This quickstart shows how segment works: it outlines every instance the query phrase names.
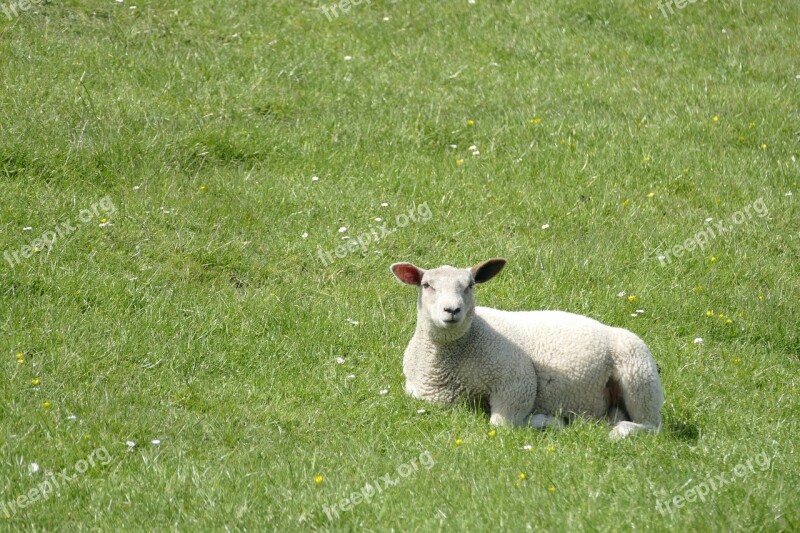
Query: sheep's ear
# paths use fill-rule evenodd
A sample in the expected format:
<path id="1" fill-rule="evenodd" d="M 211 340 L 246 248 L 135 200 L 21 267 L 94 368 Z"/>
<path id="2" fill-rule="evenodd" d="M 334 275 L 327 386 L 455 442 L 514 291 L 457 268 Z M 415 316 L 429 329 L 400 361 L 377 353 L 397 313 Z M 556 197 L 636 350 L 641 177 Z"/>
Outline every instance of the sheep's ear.
<path id="1" fill-rule="evenodd" d="M 410 263 L 394 263 L 390 268 L 392 272 L 399 281 L 406 284 L 419 286 L 425 271 Z"/>
<path id="2" fill-rule="evenodd" d="M 471 273 L 476 283 L 483 283 L 490 280 L 500 272 L 506 263 L 506 260 L 502 258 L 493 258 L 472 267 L 471 269 Z"/>

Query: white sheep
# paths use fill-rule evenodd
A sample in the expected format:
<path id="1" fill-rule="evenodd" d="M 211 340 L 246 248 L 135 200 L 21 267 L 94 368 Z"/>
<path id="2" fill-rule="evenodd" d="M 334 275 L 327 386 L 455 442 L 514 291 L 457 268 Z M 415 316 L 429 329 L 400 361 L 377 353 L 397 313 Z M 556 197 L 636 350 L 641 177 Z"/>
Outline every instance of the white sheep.
<path id="1" fill-rule="evenodd" d="M 471 268 L 459 269 L 447 266 L 425 271 L 409 263 L 394 263 L 390 269 L 401 282 L 419 287 L 416 330 L 404 354 L 403 367 L 406 392 L 416 398 L 440 404 L 451 404 L 458 400 L 488 401 L 491 425 L 529 425 L 540 428 L 563 425 L 563 418 L 582 414 L 612 421 L 611 438 L 617 440 L 639 430 L 657 430 L 661 422 L 660 412 L 664 399 L 656 364 L 644 342 L 630 331 L 605 325 L 588 317 L 559 311 L 510 312 L 475 306 L 473 286 L 494 278 L 506 264 L 505 259 L 490 259 Z"/>

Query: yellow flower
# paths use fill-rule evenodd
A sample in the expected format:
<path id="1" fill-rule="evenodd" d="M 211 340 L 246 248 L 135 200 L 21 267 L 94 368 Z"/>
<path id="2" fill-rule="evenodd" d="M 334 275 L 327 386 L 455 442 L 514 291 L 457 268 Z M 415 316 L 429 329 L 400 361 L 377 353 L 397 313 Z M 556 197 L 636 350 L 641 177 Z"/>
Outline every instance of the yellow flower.
<path id="1" fill-rule="evenodd" d="M 741 359 L 738 357 L 737 357 L 733 359 L 733 363 L 737 365 L 741 364 Z"/>
<path id="2" fill-rule="evenodd" d="M 24 354 L 21 352 L 19 352 L 15 354 L 16 359 L 20 360 L 24 358 Z"/>
<path id="3" fill-rule="evenodd" d="M 553 453 L 555 451 L 555 447 L 552 445 L 550 446 L 548 446 L 547 450 L 549 453 Z"/>
<path id="4" fill-rule="evenodd" d="M 33 247 L 32 250 L 32 252 L 37 253 L 41 250 L 37 247 Z"/>
<path id="5" fill-rule="evenodd" d="M 461 446 L 463 443 L 464 442 L 463 439 L 459 438 L 458 438 L 456 439 L 455 440 L 455 445 L 457 446 Z"/>
<path id="6" fill-rule="evenodd" d="M 750 122 L 749 125 L 750 128 L 755 128 L 756 126 L 756 122 Z"/>
<path id="7" fill-rule="evenodd" d="M 711 256 L 709 260 L 712 263 L 716 262 L 717 260 L 715 256 Z"/>
<path id="8" fill-rule="evenodd" d="M 204 191 L 208 188 L 204 185 L 201 185 L 199 188 L 200 191 Z"/>
<path id="9" fill-rule="evenodd" d="M 470 119 L 468 119 L 466 123 L 468 127 L 469 126 L 473 126 L 475 124 L 474 120 Z"/>
<path id="10" fill-rule="evenodd" d="M 714 116 L 712 119 L 713 122 L 717 122 L 719 121 L 719 117 L 718 116 Z"/>
<path id="11" fill-rule="evenodd" d="M 48 401 L 46 401 L 42 403 L 43 408 L 48 409 L 51 407 L 51 403 Z"/>
<path id="12" fill-rule="evenodd" d="M 644 156 L 643 160 L 646 162 L 648 162 L 652 159 L 648 156 Z"/>
<path id="13" fill-rule="evenodd" d="M 765 298 L 763 294 L 761 294 L 758 296 L 758 300 L 763 301 Z"/>
<path id="14" fill-rule="evenodd" d="M 766 143 L 762 143 L 760 146 L 760 147 L 762 150 L 766 150 L 767 149 L 767 145 Z"/>
<path id="15" fill-rule="evenodd" d="M 706 316 L 709 317 L 713 317 L 715 313 L 714 312 L 714 311 L 710 309 L 706 311 Z"/>
<path id="16" fill-rule="evenodd" d="M 647 194 L 647 198 L 653 198 L 655 195 L 655 193 L 653 192 L 651 192 Z"/>
<path id="17" fill-rule="evenodd" d="M 105 224 L 107 222 L 107 218 L 101 218 L 100 221 L 101 223 Z"/>
<path id="18" fill-rule="evenodd" d="M 733 320 L 732 322 L 732 318 L 731 320 L 730 318 L 726 320 L 725 323 L 728 324 L 732 324 Z"/>
<path id="19" fill-rule="evenodd" d="M 554 493 L 556 490 L 556 489 L 552 484 L 548 489 L 548 490 L 550 493 Z"/>
<path id="20" fill-rule="evenodd" d="M 317 475 L 315 476 L 314 477 L 314 481 L 316 484 L 320 484 L 323 482 L 323 478 L 324 479 L 322 475 Z"/>
<path id="21" fill-rule="evenodd" d="M 40 380 L 38 379 L 33 379 L 32 378 L 31 383 L 33 386 L 37 386 L 40 385 Z"/>
<path id="22" fill-rule="evenodd" d="M 494 429 L 493 429 L 489 431 L 488 434 L 489 437 L 495 437 L 497 433 L 498 432 Z"/>
<path id="23" fill-rule="evenodd" d="M 457 165 L 462 165 L 464 161 L 463 159 L 457 159 L 456 162 Z"/>
<path id="24" fill-rule="evenodd" d="M 529 123 L 536 124 L 540 124 L 542 121 L 542 119 L 538 117 L 534 117 L 536 118 L 529 119 Z"/>
<path id="25" fill-rule="evenodd" d="M 630 204 L 630 200 L 629 199 L 625 199 L 622 203 L 623 206 L 628 206 Z"/>
<path id="26" fill-rule="evenodd" d="M 698 285 L 693 288 L 694 292 L 700 292 L 702 291 L 702 287 L 699 285 Z"/>
<path id="27" fill-rule="evenodd" d="M 521 472 L 521 473 L 518 474 L 518 479 L 523 481 L 527 479 L 527 478 L 526 474 Z"/>
<path id="28" fill-rule="evenodd" d="M 635 295 L 629 295 L 627 298 L 627 299 L 629 302 L 633 302 L 637 300 L 637 296 Z"/>

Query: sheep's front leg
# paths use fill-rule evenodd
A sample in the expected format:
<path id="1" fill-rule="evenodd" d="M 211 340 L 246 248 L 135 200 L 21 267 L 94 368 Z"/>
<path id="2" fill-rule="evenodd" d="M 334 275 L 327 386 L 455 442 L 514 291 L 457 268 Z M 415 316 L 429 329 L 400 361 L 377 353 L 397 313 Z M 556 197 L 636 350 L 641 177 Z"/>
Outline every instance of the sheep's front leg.
<path id="1" fill-rule="evenodd" d="M 506 388 L 491 394 L 489 398 L 490 410 L 490 424 L 497 426 L 521 426 L 526 425 L 526 421 L 528 417 L 533 409 L 535 401 L 535 384 L 532 389 L 523 382 L 519 386 Z"/>

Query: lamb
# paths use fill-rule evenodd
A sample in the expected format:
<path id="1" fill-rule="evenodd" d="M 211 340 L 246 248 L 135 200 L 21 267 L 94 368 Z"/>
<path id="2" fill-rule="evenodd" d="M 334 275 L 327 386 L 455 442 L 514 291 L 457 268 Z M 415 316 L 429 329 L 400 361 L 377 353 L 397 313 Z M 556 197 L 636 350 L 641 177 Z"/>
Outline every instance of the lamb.
<path id="1" fill-rule="evenodd" d="M 410 263 L 393 263 L 390 270 L 400 282 L 419 287 L 416 330 L 405 351 L 403 362 L 406 392 L 415 398 L 438 404 L 452 404 L 458 401 L 488 402 L 490 424 L 501 426 L 559 427 L 565 419 L 583 415 L 612 422 L 611 439 L 618 440 L 638 431 L 659 429 L 661 422 L 661 410 L 664 399 L 656 364 L 646 344 L 636 335 L 625 329 L 608 326 L 588 317 L 560 311 L 537 311 L 511 312 L 475 306 L 474 285 L 489 281 L 505 267 L 506 259 L 494 258 L 463 270 L 449 266 L 423 270 Z"/>

